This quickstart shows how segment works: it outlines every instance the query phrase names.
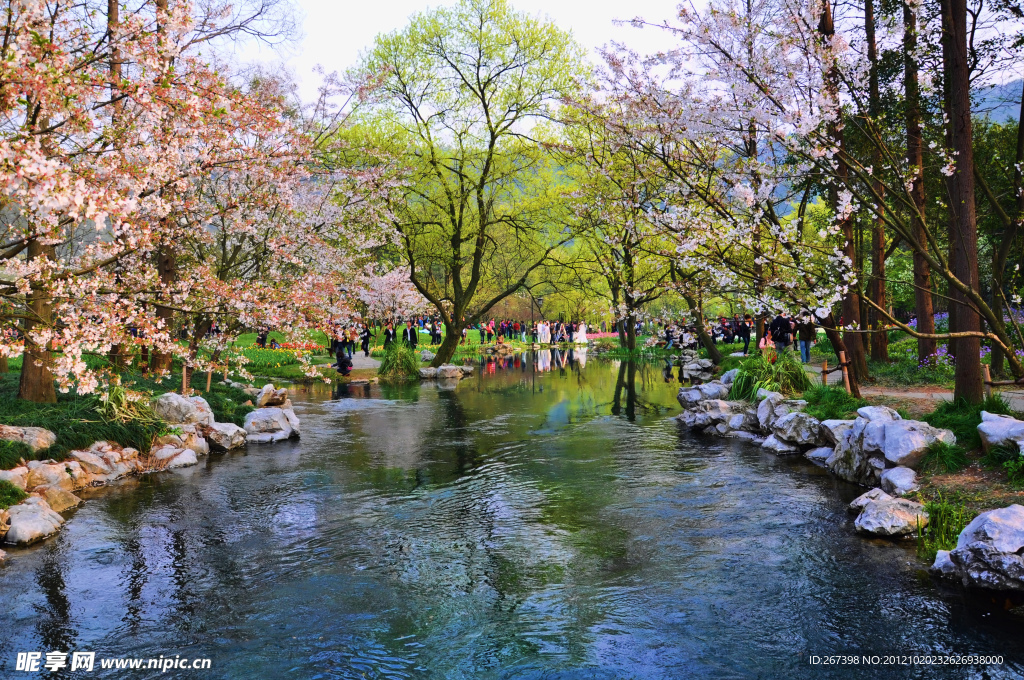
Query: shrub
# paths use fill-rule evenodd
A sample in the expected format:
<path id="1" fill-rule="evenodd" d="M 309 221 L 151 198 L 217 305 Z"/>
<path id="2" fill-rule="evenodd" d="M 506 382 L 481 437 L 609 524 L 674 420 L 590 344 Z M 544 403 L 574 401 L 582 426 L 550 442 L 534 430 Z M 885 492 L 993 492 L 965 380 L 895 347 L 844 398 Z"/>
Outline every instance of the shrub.
<path id="1" fill-rule="evenodd" d="M 805 391 L 810 388 L 811 384 L 802 364 L 790 350 L 778 353 L 773 350 L 767 349 L 743 360 L 739 367 L 739 372 L 736 376 L 729 394 L 729 399 L 753 400 L 758 390 L 762 389 L 788 394 Z"/>
<path id="2" fill-rule="evenodd" d="M 972 514 L 962 502 L 947 501 L 940 495 L 935 499 L 925 503 L 925 509 L 929 518 L 928 526 L 923 529 L 918 528 L 918 555 L 929 562 L 933 562 L 938 550 L 950 550 L 956 547 L 957 539 L 962 531 L 973 518 Z"/>
<path id="3" fill-rule="evenodd" d="M 1006 471 L 1009 483 L 1015 488 L 1020 488 L 1024 487 L 1024 455 L 1019 455 L 1003 463 L 1003 469 Z"/>
<path id="4" fill-rule="evenodd" d="M 420 363 L 418 354 L 413 348 L 404 343 L 395 342 L 391 344 L 383 354 L 378 372 L 379 377 L 390 380 L 407 380 L 417 376 Z"/>
<path id="5" fill-rule="evenodd" d="M 0 469 L 6 470 L 18 466 L 21 459 L 25 459 L 27 461 L 35 459 L 35 455 L 31 447 L 20 441 L 0 440 Z"/>
<path id="6" fill-rule="evenodd" d="M 929 447 L 922 461 L 922 469 L 929 472 L 944 473 L 955 473 L 965 468 L 969 463 L 966 450 L 958 445 L 953 445 L 939 441 L 935 441 Z"/>
<path id="7" fill-rule="evenodd" d="M 1011 411 L 1007 403 L 998 394 L 977 405 L 972 405 L 961 399 L 940 404 L 933 412 L 922 417 L 922 420 L 934 426 L 951 430 L 956 435 L 958 443 L 970 450 L 980 448 L 981 442 L 977 427 L 981 421 L 981 411 L 987 411 L 991 413 L 1010 415 Z"/>
<path id="8" fill-rule="evenodd" d="M 804 392 L 803 398 L 809 403 L 804 412 L 820 420 L 837 419 L 848 419 L 855 418 L 857 409 L 867 405 L 866 400 L 854 398 L 844 388 L 836 386 L 820 386 L 813 386 Z"/>
<path id="9" fill-rule="evenodd" d="M 7 480 L 0 480 L 0 510 L 8 508 L 18 503 L 27 498 L 28 494 L 24 491 Z"/>
<path id="10" fill-rule="evenodd" d="M 1020 451 L 1018 446 L 1010 444 L 992 447 L 986 455 L 982 459 L 982 464 L 990 468 L 1003 468 L 1006 463 L 1012 461 L 1020 456 Z"/>

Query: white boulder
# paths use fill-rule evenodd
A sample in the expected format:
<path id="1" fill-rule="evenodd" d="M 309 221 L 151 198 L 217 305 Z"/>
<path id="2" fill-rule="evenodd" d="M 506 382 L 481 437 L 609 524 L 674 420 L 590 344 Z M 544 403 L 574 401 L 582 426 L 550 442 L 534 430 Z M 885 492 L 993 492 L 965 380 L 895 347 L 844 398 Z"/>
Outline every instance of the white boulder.
<path id="1" fill-rule="evenodd" d="M 739 372 L 739 368 L 735 368 L 725 372 L 721 377 L 721 382 L 725 385 L 731 385 L 734 381 Z"/>
<path id="2" fill-rule="evenodd" d="M 227 451 L 245 446 L 247 432 L 243 428 L 231 423 L 215 423 L 205 430 L 206 438 L 211 449 L 218 451 Z"/>
<path id="3" fill-rule="evenodd" d="M 45 449 L 55 444 L 57 439 L 55 433 L 46 429 L 37 427 L 20 427 L 5 425 L 0 425 L 0 439 L 4 440 L 21 441 L 30 447 L 33 451 L 37 451 Z"/>
<path id="4" fill-rule="evenodd" d="M 24 466 L 20 466 L 7 470 L 0 470 L 0 480 L 7 481 L 25 491 L 27 484 L 28 472 L 28 468 Z"/>
<path id="5" fill-rule="evenodd" d="M 80 498 L 68 491 L 59 487 L 39 487 L 34 492 L 40 494 L 54 512 L 60 513 L 78 506 L 82 502 Z"/>
<path id="6" fill-rule="evenodd" d="M 814 446 L 818 442 L 820 423 L 816 418 L 800 411 L 793 411 L 776 419 L 771 428 L 775 437 L 786 442 L 800 446 Z"/>
<path id="7" fill-rule="evenodd" d="M 269 406 L 280 406 L 284 404 L 287 399 L 287 390 L 283 388 L 277 389 L 271 384 L 266 384 L 255 397 L 255 403 L 258 409 Z"/>
<path id="8" fill-rule="evenodd" d="M 27 545 L 43 539 L 57 532 L 64 522 L 63 518 L 52 509 L 42 497 L 32 496 L 21 503 L 11 507 L 8 511 L 10 526 L 4 538 L 5 542 L 12 544 Z"/>
<path id="9" fill-rule="evenodd" d="M 855 521 L 855 527 L 859 532 L 882 537 L 904 537 L 916 535 L 919 529 L 928 525 L 928 516 L 922 504 L 902 498 L 886 500 L 878 500 L 867 503 Z"/>
<path id="10" fill-rule="evenodd" d="M 887 461 L 897 466 L 912 467 L 918 466 L 932 444 L 936 442 L 941 442 L 952 445 L 956 443 L 956 437 L 951 431 L 934 427 L 926 423 L 912 420 L 896 420 L 884 423 L 884 441 L 881 449 Z"/>
<path id="11" fill-rule="evenodd" d="M 696 387 L 682 387 L 677 394 L 677 399 L 683 408 L 688 408 L 700 402 L 704 397 L 703 393 Z"/>
<path id="12" fill-rule="evenodd" d="M 197 422 L 200 417 L 198 406 L 190 400 L 174 392 L 169 392 L 159 396 L 153 403 L 153 409 L 156 416 L 171 424 Z"/>
<path id="13" fill-rule="evenodd" d="M 851 429 L 856 421 L 852 420 L 829 419 L 820 422 L 820 438 L 833 446 L 837 445 L 845 433 Z"/>
<path id="14" fill-rule="evenodd" d="M 807 459 L 819 466 L 825 466 L 827 461 L 835 450 L 831 447 L 818 447 L 806 451 L 804 455 Z"/>
<path id="15" fill-rule="evenodd" d="M 292 427 L 283 409 L 274 407 L 269 407 L 252 411 L 245 417 L 244 429 L 248 433 L 247 441 L 251 443 L 264 443 L 285 440 L 298 434 Z"/>
<path id="16" fill-rule="evenodd" d="M 703 383 L 695 388 L 701 393 L 703 399 L 727 399 L 730 389 L 728 386 L 718 381 L 711 381 L 713 382 Z"/>
<path id="17" fill-rule="evenodd" d="M 1024 592 L 1024 518 L 1024 506 L 1016 505 L 981 513 L 961 532 L 956 547 L 949 556 L 965 586 L 996 590 Z"/>
<path id="18" fill-rule="evenodd" d="M 782 455 L 794 454 L 799 453 L 800 449 L 795 445 L 782 441 L 772 434 L 765 439 L 761 446 L 777 454 Z"/>
<path id="19" fill-rule="evenodd" d="M 205 425 L 210 425 L 215 422 L 215 417 L 211 408 L 208 403 L 203 397 L 197 396 L 188 397 L 188 401 L 195 405 L 196 409 L 194 420 L 190 421 L 192 423 L 197 423 Z"/>
<path id="20" fill-rule="evenodd" d="M 988 452 L 992 447 L 1010 445 L 1020 445 L 1024 440 L 1024 422 L 1015 419 L 1007 415 L 993 414 L 982 410 L 981 415 L 982 421 L 977 428 L 981 438 L 984 451 Z"/>
<path id="21" fill-rule="evenodd" d="M 879 488 L 874 488 L 857 497 L 849 505 L 849 509 L 853 511 L 860 512 L 869 503 L 876 501 L 885 501 L 892 500 L 892 497 Z"/>
<path id="22" fill-rule="evenodd" d="M 915 470 L 902 466 L 885 470 L 882 474 L 880 480 L 882 489 L 888 493 L 898 497 L 920 488 L 916 480 L 917 476 Z"/>
<path id="23" fill-rule="evenodd" d="M 419 369 L 419 377 L 422 379 L 431 379 L 435 378 L 437 373 L 437 369 L 433 367 L 425 367 Z"/>
<path id="24" fill-rule="evenodd" d="M 463 374 L 461 368 L 458 366 L 449 364 L 445 364 L 437 368 L 436 377 L 439 379 L 457 379 L 461 378 Z"/>

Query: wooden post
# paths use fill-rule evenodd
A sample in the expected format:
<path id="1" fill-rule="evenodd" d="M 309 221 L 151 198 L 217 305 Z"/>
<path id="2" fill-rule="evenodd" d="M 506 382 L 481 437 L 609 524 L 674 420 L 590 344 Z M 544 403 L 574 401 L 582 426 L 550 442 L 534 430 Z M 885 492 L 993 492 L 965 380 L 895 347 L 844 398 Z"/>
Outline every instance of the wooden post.
<path id="1" fill-rule="evenodd" d="M 183 361 L 182 368 L 182 395 L 187 397 L 187 364 Z"/>
<path id="2" fill-rule="evenodd" d="M 851 389 L 845 351 L 838 352 L 841 366 L 844 385 L 847 392 L 850 393 Z"/>
<path id="3" fill-rule="evenodd" d="M 223 375 L 223 379 L 225 382 L 228 380 L 229 370 L 229 362 L 226 358 L 225 363 Z"/>
<path id="4" fill-rule="evenodd" d="M 209 393 L 211 388 L 212 376 L 213 370 L 212 367 L 207 370 L 206 390 L 205 388 L 206 393 Z"/>
<path id="5" fill-rule="evenodd" d="M 986 364 L 982 364 L 981 369 L 982 367 L 984 386 L 984 395 L 986 399 L 992 398 L 992 382 L 990 365 Z"/>
<path id="6" fill-rule="evenodd" d="M 821 372 L 821 383 L 823 387 L 827 387 L 828 383 L 828 363 L 826 358 L 823 362 Z"/>

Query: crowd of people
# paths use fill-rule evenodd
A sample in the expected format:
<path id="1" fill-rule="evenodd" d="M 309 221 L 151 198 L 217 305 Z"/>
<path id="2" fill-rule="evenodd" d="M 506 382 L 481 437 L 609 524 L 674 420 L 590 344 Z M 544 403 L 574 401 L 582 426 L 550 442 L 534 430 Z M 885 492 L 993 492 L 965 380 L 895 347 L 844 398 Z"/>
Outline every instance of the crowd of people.
<path id="1" fill-rule="evenodd" d="M 817 339 L 817 327 L 811 315 L 807 314 L 797 317 L 791 314 L 785 315 L 780 313 L 768 322 L 758 348 L 772 347 L 777 351 L 784 351 L 797 346 L 803 363 L 810 363 L 810 350 Z M 727 317 L 720 317 L 717 323 L 712 324 L 705 321 L 705 329 L 712 343 L 743 344 L 742 352 L 749 355 L 751 339 L 757 337 L 756 322 L 749 313 L 742 316 L 735 314 L 731 320 Z M 677 324 L 670 321 L 659 322 L 661 326 L 660 334 L 666 348 L 677 348 L 698 349 L 701 343 L 698 329 L 694 325 Z"/>

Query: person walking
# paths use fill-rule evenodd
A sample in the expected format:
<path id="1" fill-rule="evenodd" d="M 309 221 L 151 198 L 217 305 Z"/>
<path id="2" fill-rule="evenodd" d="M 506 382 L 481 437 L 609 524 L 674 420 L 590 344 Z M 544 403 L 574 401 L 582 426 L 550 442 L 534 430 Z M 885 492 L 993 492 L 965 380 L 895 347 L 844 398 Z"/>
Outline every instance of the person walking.
<path id="1" fill-rule="evenodd" d="M 796 329 L 802 363 L 810 363 L 810 348 L 815 342 L 817 337 L 815 324 L 812 317 L 808 315 L 803 315 L 798 322 Z"/>
<path id="2" fill-rule="evenodd" d="M 743 320 L 740 320 L 737 314 L 735 321 L 737 330 L 736 335 L 744 343 L 743 350 L 745 357 L 748 353 L 751 337 L 752 323 L 752 319 L 750 315 L 744 315 Z"/>
<path id="3" fill-rule="evenodd" d="M 361 348 L 364 353 L 364 357 L 370 357 L 370 343 L 372 335 L 369 326 L 364 322 L 360 333 L 361 343 Z"/>
<path id="4" fill-rule="evenodd" d="M 385 329 L 384 341 L 383 345 L 386 350 L 396 339 L 396 331 L 393 322 L 388 321 Z"/>

